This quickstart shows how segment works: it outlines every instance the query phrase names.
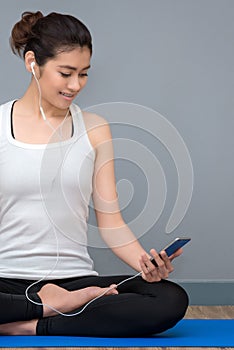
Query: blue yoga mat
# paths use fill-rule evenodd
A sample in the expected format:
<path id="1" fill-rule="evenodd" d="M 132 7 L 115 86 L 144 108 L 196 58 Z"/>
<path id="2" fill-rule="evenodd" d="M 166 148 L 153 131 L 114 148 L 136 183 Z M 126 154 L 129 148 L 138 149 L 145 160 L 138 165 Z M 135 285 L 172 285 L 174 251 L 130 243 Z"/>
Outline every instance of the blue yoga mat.
<path id="1" fill-rule="evenodd" d="M 184 319 L 178 323 L 175 327 L 159 335 L 149 337 L 137 338 L 108 338 L 86 337 L 60 336 L 0 336 L 0 348 L 23 347 L 96 347 L 174 347 L 234 347 L 234 320 L 198 320 Z"/>

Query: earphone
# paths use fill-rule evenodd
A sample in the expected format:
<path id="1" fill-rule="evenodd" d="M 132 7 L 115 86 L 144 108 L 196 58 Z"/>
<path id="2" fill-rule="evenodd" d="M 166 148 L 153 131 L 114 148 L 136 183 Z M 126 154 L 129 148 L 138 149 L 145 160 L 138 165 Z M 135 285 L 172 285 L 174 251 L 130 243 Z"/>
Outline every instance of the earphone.
<path id="1" fill-rule="evenodd" d="M 35 77 L 35 72 L 34 68 L 35 64 L 35 61 L 33 61 L 30 65 L 32 72 L 32 73 Z"/>
<path id="2" fill-rule="evenodd" d="M 35 64 L 35 61 L 32 61 L 30 65 L 32 72 L 33 75 L 37 84 L 38 89 L 39 93 L 39 108 L 42 116 L 45 122 L 47 120 L 46 117 L 46 116 L 43 109 L 41 105 L 41 89 L 37 78 L 35 72 L 34 68 Z"/>
<path id="3" fill-rule="evenodd" d="M 114 287 L 112 287 L 108 288 L 107 290 L 95 298 L 91 300 L 86 304 L 83 307 L 80 311 L 73 313 L 68 313 L 70 314 L 63 313 L 51 306 L 46 304 L 36 302 L 29 297 L 29 291 L 31 287 L 46 279 L 55 269 L 56 268 L 59 261 L 59 257 L 58 238 L 55 227 L 53 226 L 54 233 L 56 242 L 56 260 L 54 265 L 51 270 L 51 271 L 48 272 L 46 276 L 35 282 L 34 282 L 27 287 L 25 291 L 26 298 L 32 303 L 38 305 L 42 306 L 45 305 L 49 308 L 55 311 L 59 314 L 63 316 L 75 316 L 80 314 L 93 302 L 104 295 Z M 39 108 L 42 116 L 44 120 L 51 128 L 56 134 L 57 132 L 58 131 L 54 129 L 47 119 L 41 105 L 41 90 L 39 82 L 36 76 L 34 68 L 36 64 L 34 60 L 30 65 L 32 73 L 37 85 L 39 94 Z M 143 272 L 139 272 L 135 274 L 135 275 L 125 279 L 118 283 L 116 286 L 117 287 L 124 283 L 141 275 L 142 273 Z M 66 115 L 62 124 L 63 124 L 69 112 L 69 108 L 68 111 Z M 62 139 L 62 138 L 61 135 L 58 136 Z"/>
<path id="4" fill-rule="evenodd" d="M 44 121 L 46 121 L 50 128 L 56 133 L 56 131 L 53 127 L 49 122 L 47 119 L 41 104 L 41 90 L 40 85 L 35 73 L 34 67 L 36 63 L 34 62 L 36 61 L 32 61 L 30 65 L 32 73 L 36 82 L 38 88 L 39 96 L 39 106 L 40 112 Z M 69 113 L 69 108 L 68 110 L 61 125 L 62 126 L 67 118 L 67 117 Z"/>
<path id="5" fill-rule="evenodd" d="M 43 119 L 48 126 L 52 129 L 54 133 L 58 136 L 59 140 L 59 144 L 61 156 L 62 161 L 59 167 L 59 171 L 61 171 L 61 169 L 64 157 L 61 146 L 61 142 L 63 141 L 63 137 L 62 132 L 57 129 L 55 129 L 47 119 L 42 106 L 41 99 L 41 89 L 40 84 L 36 75 L 34 68 L 36 64 L 33 60 L 30 65 L 32 73 L 37 85 L 39 95 L 39 99 L 38 103 L 39 105 L 39 109 Z M 25 291 L 25 295 L 28 300 L 32 303 L 38 305 L 44 305 L 46 304 L 36 302 L 31 299 L 28 294 L 29 293 L 29 289 L 40 282 L 46 279 L 55 269 L 56 268 L 59 261 L 58 237 L 58 236 L 55 228 L 53 224 L 52 226 L 56 243 L 56 260 L 54 265 L 52 268 L 45 276 L 29 285 L 26 289 Z M 62 122 L 59 126 L 59 128 L 61 128 L 69 115 L 70 109 L 68 108 L 67 112 Z M 48 307 L 60 314 L 63 315 L 60 311 L 53 308 L 52 306 L 46 305 Z M 57 177 L 57 172 L 56 175 Z"/>

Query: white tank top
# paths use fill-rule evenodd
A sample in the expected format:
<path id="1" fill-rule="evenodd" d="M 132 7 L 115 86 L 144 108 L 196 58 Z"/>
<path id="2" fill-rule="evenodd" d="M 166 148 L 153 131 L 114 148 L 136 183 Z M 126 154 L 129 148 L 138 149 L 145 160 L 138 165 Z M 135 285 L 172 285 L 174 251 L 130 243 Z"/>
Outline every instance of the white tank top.
<path id="1" fill-rule="evenodd" d="M 41 278 L 50 279 L 67 278 L 79 276 L 97 275 L 93 268 L 93 262 L 88 253 L 87 246 L 87 238 L 89 207 L 92 191 L 92 181 L 95 157 L 95 152 L 90 143 L 85 127 L 81 110 L 74 103 L 70 107 L 73 123 L 73 136 L 69 139 L 62 142 L 61 135 L 58 141 L 52 139 L 48 144 L 29 144 L 18 141 L 13 137 L 11 130 L 11 111 L 14 100 L 0 106 L 0 277 L 11 278 L 19 278 L 36 280 Z"/>

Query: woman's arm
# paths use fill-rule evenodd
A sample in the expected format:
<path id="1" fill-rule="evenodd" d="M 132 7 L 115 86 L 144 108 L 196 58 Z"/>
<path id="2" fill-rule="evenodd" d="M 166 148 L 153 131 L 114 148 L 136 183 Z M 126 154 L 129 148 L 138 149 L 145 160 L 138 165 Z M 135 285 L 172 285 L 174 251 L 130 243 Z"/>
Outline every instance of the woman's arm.
<path id="1" fill-rule="evenodd" d="M 168 259 L 166 254 L 162 254 L 163 260 L 153 248 L 150 252 L 158 264 L 158 269 L 150 262 L 150 255 L 144 249 L 124 221 L 119 208 L 118 197 L 116 190 L 116 183 L 114 169 L 114 156 L 111 132 L 108 123 L 102 118 L 98 116 L 85 113 L 86 128 L 91 142 L 96 151 L 96 156 L 93 180 L 93 201 L 99 230 L 102 237 L 105 242 L 119 258 L 129 265 L 137 271 L 143 271 L 143 278 L 149 281 L 157 281 L 163 278 L 167 278 L 169 273 L 173 270 L 171 263 L 172 258 Z"/>

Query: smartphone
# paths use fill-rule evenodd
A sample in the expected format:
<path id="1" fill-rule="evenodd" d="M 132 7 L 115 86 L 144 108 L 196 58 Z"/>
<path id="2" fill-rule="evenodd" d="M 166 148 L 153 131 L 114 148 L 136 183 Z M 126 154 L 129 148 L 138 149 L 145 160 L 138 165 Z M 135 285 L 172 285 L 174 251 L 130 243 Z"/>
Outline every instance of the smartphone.
<path id="1" fill-rule="evenodd" d="M 177 238 L 172 241 L 172 242 L 162 249 L 163 250 L 165 251 L 168 257 L 169 257 L 174 253 L 180 248 L 184 246 L 186 244 L 191 240 L 191 238 L 187 238 L 183 237 L 184 238 Z M 151 262 L 156 266 L 158 266 L 155 260 L 152 257 Z"/>

